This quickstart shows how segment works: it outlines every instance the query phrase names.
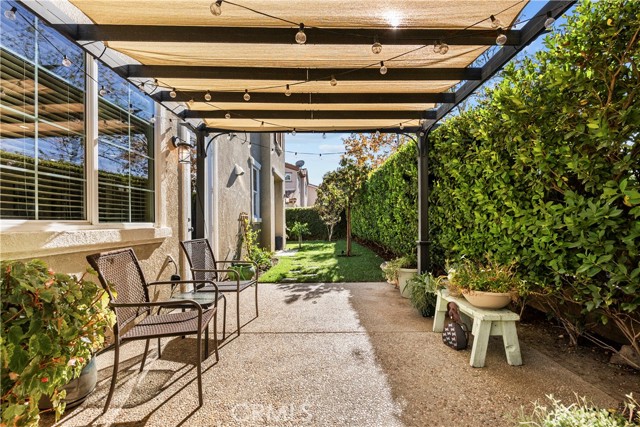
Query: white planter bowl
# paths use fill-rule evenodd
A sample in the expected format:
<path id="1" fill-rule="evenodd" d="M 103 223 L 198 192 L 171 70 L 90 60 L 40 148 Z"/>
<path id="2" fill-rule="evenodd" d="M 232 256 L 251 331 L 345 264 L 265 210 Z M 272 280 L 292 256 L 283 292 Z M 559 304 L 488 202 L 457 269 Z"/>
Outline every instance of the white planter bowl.
<path id="1" fill-rule="evenodd" d="M 472 291 L 463 291 L 462 293 L 464 297 L 469 303 L 478 308 L 495 309 L 499 309 L 508 306 L 512 299 L 510 293 L 501 293 L 477 291 Z"/>

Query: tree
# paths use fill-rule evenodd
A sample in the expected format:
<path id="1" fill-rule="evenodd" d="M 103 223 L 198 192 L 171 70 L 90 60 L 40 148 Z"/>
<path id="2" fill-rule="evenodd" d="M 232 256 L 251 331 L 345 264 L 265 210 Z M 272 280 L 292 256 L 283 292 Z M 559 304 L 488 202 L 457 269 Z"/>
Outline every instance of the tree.
<path id="1" fill-rule="evenodd" d="M 352 133 L 349 137 L 343 140 L 346 152 L 343 157 L 354 159 L 356 166 L 366 166 L 375 169 L 381 165 L 389 156 L 397 151 L 399 147 L 409 140 L 405 135 L 377 133 L 373 134 L 365 133 Z"/>
<path id="2" fill-rule="evenodd" d="M 346 212 L 347 230 L 347 250 L 346 255 L 351 257 L 351 209 L 367 177 L 370 168 L 366 165 L 358 165 L 354 159 L 350 158 L 343 158 L 340 162 L 340 166 L 336 171 L 328 172 L 323 178 L 323 185 L 326 181 L 328 185 L 335 186 L 336 190 L 341 193 L 341 197 L 344 202 L 344 208 Z"/>
<path id="3" fill-rule="evenodd" d="M 331 181 L 323 180 L 317 190 L 317 197 L 315 207 L 320 217 L 327 227 L 328 236 L 328 240 L 331 241 L 334 229 L 341 219 L 341 214 L 345 208 L 345 202 L 342 191 Z"/>
<path id="4" fill-rule="evenodd" d="M 299 244 L 299 249 L 301 249 L 302 245 L 302 238 L 304 234 L 308 234 L 310 233 L 309 228 L 307 223 L 301 223 L 297 221 L 296 220 L 290 230 L 290 232 L 295 236 L 297 236 Z"/>

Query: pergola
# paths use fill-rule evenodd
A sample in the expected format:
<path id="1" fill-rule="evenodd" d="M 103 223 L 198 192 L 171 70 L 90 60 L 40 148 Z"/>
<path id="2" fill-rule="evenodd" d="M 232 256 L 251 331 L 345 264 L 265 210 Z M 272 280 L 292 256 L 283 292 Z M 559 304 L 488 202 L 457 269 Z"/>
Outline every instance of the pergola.
<path id="1" fill-rule="evenodd" d="M 285 1 L 263 0 L 147 0 L 125 1 L 103 0 L 69 0 L 84 16 L 72 22 L 60 18 L 53 12 L 44 16 L 56 29 L 94 52 L 118 52 L 115 71 L 144 88 L 147 93 L 190 123 L 197 132 L 200 159 L 204 155 L 205 138 L 212 133 L 229 131 L 252 132 L 416 132 L 419 146 L 419 226 L 418 247 L 420 270 L 425 271 L 429 263 L 428 244 L 428 134 L 434 124 L 443 117 L 545 30 L 545 20 L 562 15 L 575 1 L 545 1 L 532 18 L 516 26 L 520 14 L 527 4 L 527 0 L 461 1 L 437 0 L 388 0 L 384 2 L 295 0 Z M 42 7 L 26 0 L 26 5 L 43 16 Z M 196 233 L 203 233 L 202 224 L 196 225 Z M 200 173 L 199 186 L 205 183 Z"/>

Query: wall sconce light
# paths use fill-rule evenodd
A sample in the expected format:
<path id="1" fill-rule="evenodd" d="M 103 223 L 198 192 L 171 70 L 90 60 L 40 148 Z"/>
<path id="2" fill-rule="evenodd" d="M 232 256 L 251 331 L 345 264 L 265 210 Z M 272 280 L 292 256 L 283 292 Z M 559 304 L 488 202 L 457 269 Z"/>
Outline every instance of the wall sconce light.
<path id="1" fill-rule="evenodd" d="M 191 149 L 194 147 L 186 141 L 176 136 L 172 136 L 172 142 L 174 147 L 178 149 L 178 156 L 179 162 L 184 164 L 191 163 Z"/>
<path id="2" fill-rule="evenodd" d="M 243 168 L 236 164 L 235 165 L 234 169 L 234 173 L 236 176 L 240 176 L 245 174 L 245 172 Z"/>

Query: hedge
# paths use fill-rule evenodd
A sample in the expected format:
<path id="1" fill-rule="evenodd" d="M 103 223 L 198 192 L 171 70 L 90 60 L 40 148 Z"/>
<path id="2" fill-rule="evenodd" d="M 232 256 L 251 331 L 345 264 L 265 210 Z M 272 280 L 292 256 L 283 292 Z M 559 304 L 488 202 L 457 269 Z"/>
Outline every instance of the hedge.
<path id="1" fill-rule="evenodd" d="M 380 167 L 371 173 L 365 185 L 362 193 L 352 212 L 352 229 L 354 235 L 365 240 L 373 243 L 398 256 L 408 255 L 415 252 L 417 236 L 418 217 L 417 212 L 417 200 L 418 194 L 416 146 L 412 141 L 404 145 Z"/>
<path id="2" fill-rule="evenodd" d="M 317 211 L 312 207 L 303 207 L 299 208 L 286 208 L 285 211 L 286 225 L 287 229 L 291 228 L 295 222 L 308 223 L 310 234 L 303 236 L 303 240 L 326 240 L 328 235 L 326 226 L 319 216 Z M 346 235 L 346 224 L 343 214 L 340 222 L 336 225 L 334 230 L 333 239 L 340 238 L 344 238 Z"/>

